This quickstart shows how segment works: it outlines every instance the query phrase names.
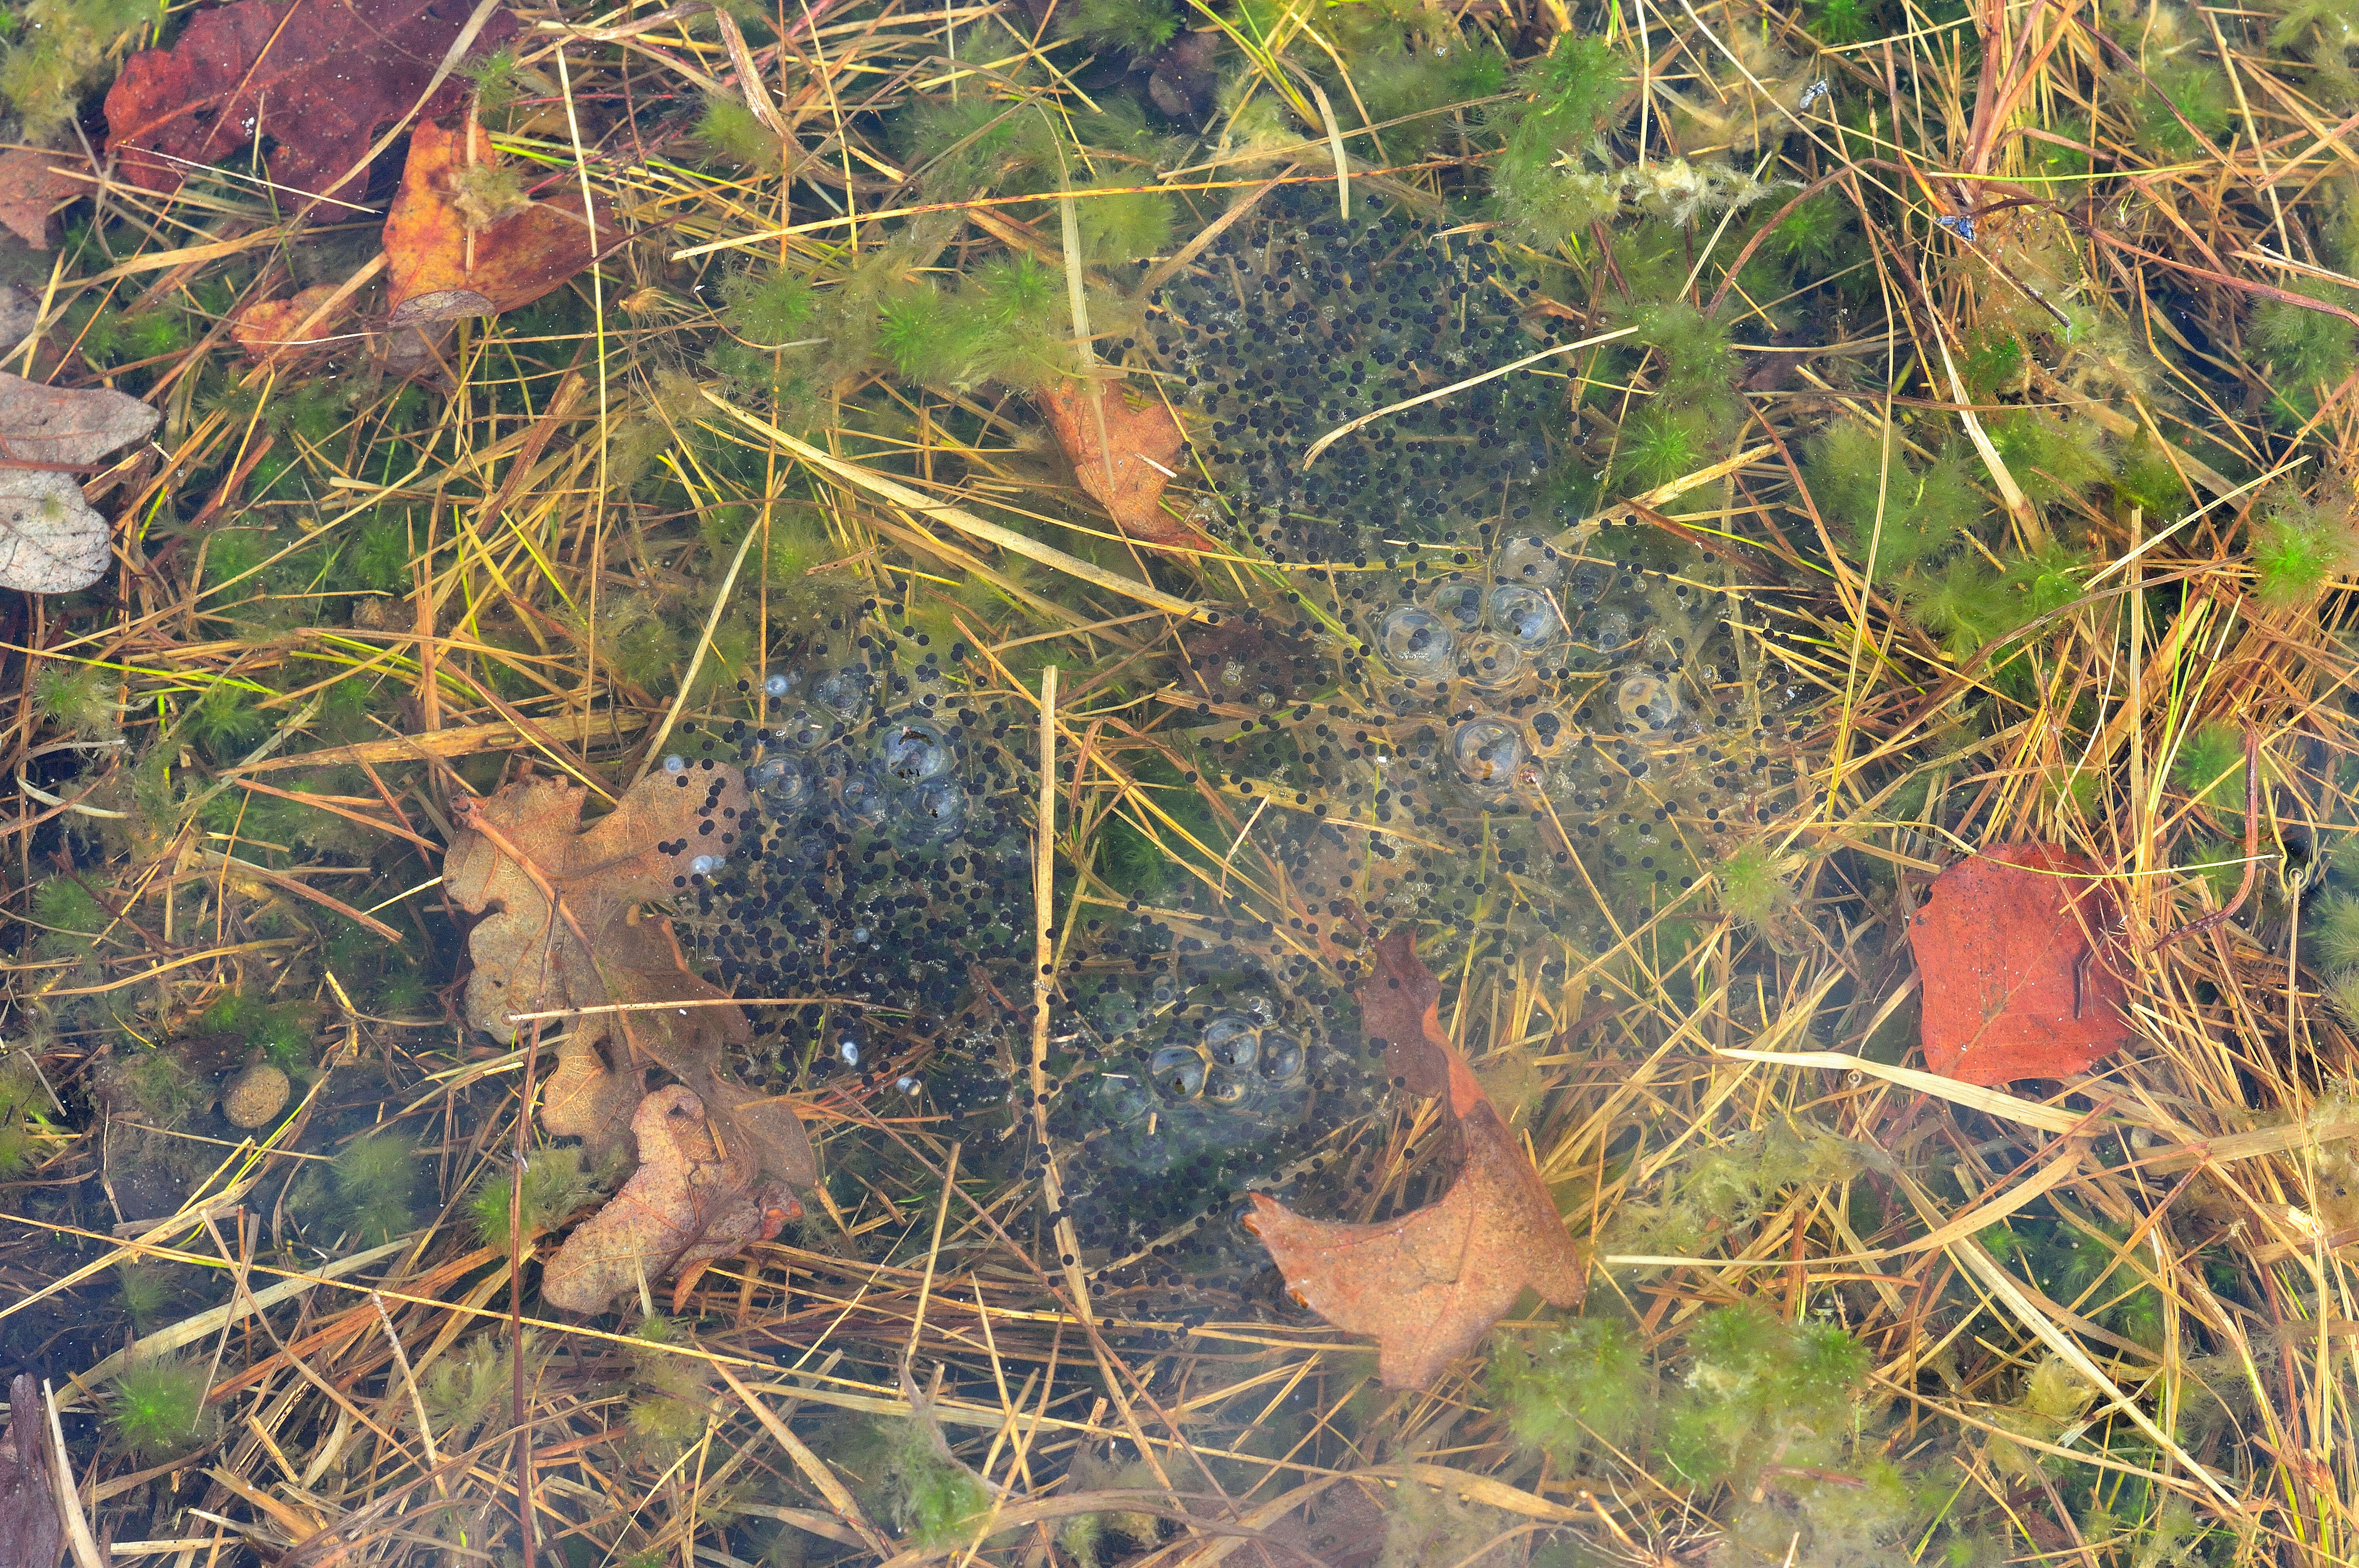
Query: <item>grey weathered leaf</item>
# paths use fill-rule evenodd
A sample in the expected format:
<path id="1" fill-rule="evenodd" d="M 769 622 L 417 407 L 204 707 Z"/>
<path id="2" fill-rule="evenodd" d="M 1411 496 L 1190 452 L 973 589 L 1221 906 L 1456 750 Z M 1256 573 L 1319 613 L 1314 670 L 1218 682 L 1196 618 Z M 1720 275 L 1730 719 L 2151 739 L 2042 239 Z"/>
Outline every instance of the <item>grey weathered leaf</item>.
<path id="1" fill-rule="evenodd" d="M 147 437 L 158 425 L 159 412 L 126 395 L 108 390 L 55 388 L 0 372 L 0 588 L 50 595 L 76 591 L 99 580 L 109 558 L 110 524 L 88 504 L 73 474 L 11 464 L 92 465 L 117 449 Z"/>
<path id="2" fill-rule="evenodd" d="M 38 1386 L 30 1376 L 17 1374 L 10 1385 L 10 1419 L 0 1437 L 0 1565 L 52 1568 L 64 1550 L 65 1539 L 52 1476 L 49 1442 Z"/>

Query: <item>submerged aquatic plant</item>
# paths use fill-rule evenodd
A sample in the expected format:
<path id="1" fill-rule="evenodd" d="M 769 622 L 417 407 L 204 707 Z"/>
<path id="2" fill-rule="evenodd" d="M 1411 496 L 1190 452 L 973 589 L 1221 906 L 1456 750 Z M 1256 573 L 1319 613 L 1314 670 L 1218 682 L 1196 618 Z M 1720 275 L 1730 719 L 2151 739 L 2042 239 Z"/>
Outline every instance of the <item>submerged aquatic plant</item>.
<path id="1" fill-rule="evenodd" d="M 125 1446 L 142 1460 L 152 1461 L 181 1454 L 200 1445 L 208 1437 L 207 1368 L 202 1363 L 158 1356 L 134 1361 L 117 1374 L 106 1400 L 107 1424 Z"/>

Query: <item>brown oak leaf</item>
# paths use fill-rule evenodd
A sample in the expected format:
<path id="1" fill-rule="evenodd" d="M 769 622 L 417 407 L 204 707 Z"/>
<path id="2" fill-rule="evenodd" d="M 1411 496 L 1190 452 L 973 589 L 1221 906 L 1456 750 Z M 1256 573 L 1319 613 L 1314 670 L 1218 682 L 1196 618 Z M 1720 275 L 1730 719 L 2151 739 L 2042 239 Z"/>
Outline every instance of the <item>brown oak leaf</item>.
<path id="1" fill-rule="evenodd" d="M 0 372 L 0 588 L 50 595 L 87 589 L 103 574 L 111 556 L 108 521 L 88 504 L 73 469 L 95 467 L 107 453 L 149 436 L 161 417 L 157 410 L 126 395 L 113 390 L 54 388 Z"/>
<path id="2" fill-rule="evenodd" d="M 752 804 L 735 768 L 698 765 L 676 773 L 655 772 L 625 792 L 614 811 L 582 827 L 586 790 L 559 778 L 526 774 L 465 810 L 446 858 L 445 886 L 461 907 L 484 916 L 470 933 L 469 1019 L 503 1042 L 516 1037 L 515 1013 L 613 1007 L 571 1020 L 542 1095 L 541 1121 L 550 1133 L 580 1137 L 600 1152 L 627 1146 L 640 1129 L 649 1068 L 661 1068 L 696 1101 L 696 1115 L 734 1160 L 751 1162 L 740 1191 L 814 1185 L 818 1163 L 804 1129 L 788 1106 L 758 1097 L 728 1075 L 727 1052 L 751 1040 L 744 1011 L 684 964 L 669 920 L 642 912 L 644 903 L 671 897 L 700 871 L 699 859 L 746 852 Z"/>
<path id="3" fill-rule="evenodd" d="M 1424 1388 L 1437 1379 L 1451 1361 L 1472 1350 L 1527 1285 L 1555 1305 L 1577 1306 L 1586 1294 L 1587 1251 L 1567 1234 L 1538 1173 L 1438 1022 L 1439 985 L 1415 953 L 1408 933 L 1397 931 L 1376 946 L 1377 974 L 1356 993 L 1371 1032 L 1415 1018 L 1417 1033 L 1387 1045 L 1387 1067 L 1412 1087 L 1430 1084 L 1442 1096 L 1458 1130 L 1464 1162 L 1456 1181 L 1440 1202 L 1388 1221 L 1358 1226 L 1305 1218 L 1263 1194 L 1253 1194 L 1246 1227 L 1266 1245 L 1293 1295 L 1335 1326 L 1378 1340 L 1380 1379 L 1387 1388 Z"/>
<path id="4" fill-rule="evenodd" d="M 460 132 L 424 122 L 414 131 L 400 186 L 382 232 L 389 279 L 390 325 L 403 327 L 493 314 L 519 307 L 549 293 L 626 237 L 601 211 L 599 233 L 592 235 L 577 192 L 565 200 L 530 201 L 499 189 L 502 163 L 480 128 L 470 123 Z M 462 134 L 473 137 L 473 158 L 465 157 Z"/>
<path id="5" fill-rule="evenodd" d="M 640 1162 L 627 1183 L 597 1214 L 574 1230 L 543 1271 L 543 1299 L 567 1311 L 603 1312 L 617 1294 L 679 1270 L 671 1307 L 678 1312 L 703 1271 L 713 1260 L 777 1235 L 784 1223 L 802 1211 L 780 1183 L 764 1179 L 760 1165 L 745 1145 L 719 1136 L 701 1099 L 678 1084 L 645 1096 L 631 1119 Z"/>
<path id="6" fill-rule="evenodd" d="M 240 0 L 195 14 L 170 49 L 142 50 L 127 59 L 105 98 L 108 146 L 122 176 L 148 189 L 178 190 L 190 167 L 218 163 L 262 135 L 273 144 L 266 157 L 270 180 L 294 193 L 356 197 L 348 181 L 379 134 L 414 108 L 475 8 L 471 0 Z M 455 75 L 443 81 L 419 112 L 427 115 L 450 112 L 465 102 L 468 83 Z M 495 13 L 473 39 L 474 52 L 487 52 L 515 33 L 515 19 L 505 11 Z"/>
<path id="7" fill-rule="evenodd" d="M 2130 1042 L 2125 988 L 2112 961 L 2116 907 L 2093 862 L 2055 845 L 2028 844 L 1992 848 L 1950 867 L 1934 879 L 1908 929 L 1922 984 L 1922 1043 L 1929 1071 L 1985 1087 L 2027 1077 L 2065 1077 L 2081 1072 Z"/>
<path id="8" fill-rule="evenodd" d="M 1060 384 L 1040 395 L 1042 408 L 1084 492 L 1101 503 L 1124 534 L 1145 544 L 1204 548 L 1215 547 L 1199 531 L 1163 510 L 1160 498 L 1173 476 L 1185 437 L 1168 407 L 1158 400 L 1133 406 L 1116 387 L 1101 384 L 1094 389 L 1103 415 L 1103 440 L 1090 386 Z"/>
<path id="9" fill-rule="evenodd" d="M 90 189 L 90 182 L 71 172 L 65 153 L 27 148 L 15 148 L 0 154 L 0 223 L 35 250 L 49 250 L 56 231 L 55 211 L 60 205 Z"/>

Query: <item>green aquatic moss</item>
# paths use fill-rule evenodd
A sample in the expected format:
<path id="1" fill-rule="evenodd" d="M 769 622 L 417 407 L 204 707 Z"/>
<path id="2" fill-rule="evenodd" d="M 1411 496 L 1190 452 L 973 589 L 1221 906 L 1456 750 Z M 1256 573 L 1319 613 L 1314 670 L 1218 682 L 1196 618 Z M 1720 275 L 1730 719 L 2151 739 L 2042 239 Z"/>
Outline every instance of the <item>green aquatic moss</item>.
<path id="1" fill-rule="evenodd" d="M 106 1397 L 106 1418 L 111 1432 L 135 1456 L 150 1462 L 183 1454 L 200 1445 L 210 1433 L 206 1404 L 207 1369 L 204 1364 L 170 1357 L 152 1357 L 132 1363 L 118 1373 Z"/>
<path id="2" fill-rule="evenodd" d="M 2354 541 L 2350 517 L 2297 496 L 2283 496 L 2263 508 L 2251 526 L 2251 552 L 2256 598 L 2272 609 L 2303 608 L 2311 603 L 2354 563 Z"/>
<path id="3" fill-rule="evenodd" d="M 419 1166 L 408 1141 L 392 1132 L 376 1132 L 354 1141 L 336 1156 L 330 1170 L 337 1201 L 335 1218 L 364 1246 L 379 1245 L 408 1231 L 416 1220 L 411 1205 Z"/>
<path id="4" fill-rule="evenodd" d="M 597 1189 L 578 1145 L 540 1150 L 527 1157 L 522 1184 L 521 1233 L 527 1242 L 551 1228 L 586 1203 Z M 484 1178 L 469 1205 L 483 1243 L 505 1254 L 511 1240 L 511 1212 L 517 1185 L 511 1172 L 495 1168 Z"/>
<path id="5" fill-rule="evenodd" d="M 1180 29 L 1180 16 L 1169 0 L 1078 0 L 1064 13 L 1060 28 L 1065 36 L 1077 38 L 1092 50 L 1115 50 L 1136 55 L 1150 54 L 1170 41 Z"/>
<path id="6" fill-rule="evenodd" d="M 36 708 L 49 723 L 84 739 L 108 739 L 119 734 L 119 713 L 114 698 L 115 678 L 108 672 L 93 667 L 63 665 L 47 662 L 34 676 L 33 694 Z"/>
<path id="7" fill-rule="evenodd" d="M 2182 737 L 2171 768 L 2171 781 L 2199 802 L 2233 821 L 2241 821 L 2245 793 L 2243 735 L 2237 728 L 2221 720 L 2204 720 Z"/>
<path id="8" fill-rule="evenodd" d="M 1660 1394 L 1640 1342 L 1626 1325 L 1610 1319 L 1580 1319 L 1530 1341 L 1505 1340 L 1488 1369 L 1490 1389 L 1518 1443 L 1546 1453 L 1561 1471 L 1574 1472 L 1592 1440 L 1625 1448 Z"/>

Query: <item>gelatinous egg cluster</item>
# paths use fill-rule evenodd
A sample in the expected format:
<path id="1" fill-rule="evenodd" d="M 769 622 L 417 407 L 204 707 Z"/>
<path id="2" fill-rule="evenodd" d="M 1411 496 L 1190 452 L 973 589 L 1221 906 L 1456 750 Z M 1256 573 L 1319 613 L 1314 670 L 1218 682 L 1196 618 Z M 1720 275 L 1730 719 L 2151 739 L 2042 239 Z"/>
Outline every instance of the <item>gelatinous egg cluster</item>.
<path id="1" fill-rule="evenodd" d="M 1535 484 L 1553 464 L 1546 427 L 1550 407 L 1562 406 L 1561 382 L 1521 371 L 1375 421 L 1338 440 L 1306 470 L 1301 459 L 1311 441 L 1353 419 L 1509 362 L 1546 345 L 1520 316 L 1534 290 L 1508 276 L 1489 241 L 1445 234 L 1375 195 L 1353 200 L 1352 220 L 1336 217 L 1331 194 L 1287 188 L 1215 241 L 1192 267 L 1150 300 L 1149 339 L 1211 438 L 1203 449 L 1245 533 L 1277 559 L 1366 564 L 1407 543 L 1473 539 L 1482 524 L 1511 524 L 1533 514 Z"/>
<path id="2" fill-rule="evenodd" d="M 1121 974 L 1083 972 L 1078 1008 L 1094 1063 L 1053 1106 L 1050 1125 L 1066 1176 L 1069 1202 L 1084 1259 L 1112 1286 L 1201 1281 L 1213 1271 L 1258 1270 L 1265 1261 L 1222 1220 L 1248 1185 L 1263 1186 L 1313 1155 L 1343 1124 L 1375 1110 L 1381 1088 L 1343 993 L 1319 985 L 1291 986 L 1233 951 Z"/>
<path id="3" fill-rule="evenodd" d="M 1031 772 L 1006 745 L 1012 722 L 1002 703 L 968 695 L 960 646 L 944 661 L 924 634 L 872 621 L 807 640 L 761 683 L 755 714 L 721 732 L 742 762 L 755 809 L 751 839 L 690 879 L 699 918 L 691 920 L 714 979 L 748 998 L 816 998 L 869 1003 L 938 1017 L 981 976 L 1023 968 L 1030 946 L 1030 836 L 1024 817 Z M 886 1062 L 841 1030 L 816 1044 L 794 1035 L 819 1070 L 875 1076 Z M 788 1014 L 757 1008 L 757 1030 L 777 1032 Z"/>

